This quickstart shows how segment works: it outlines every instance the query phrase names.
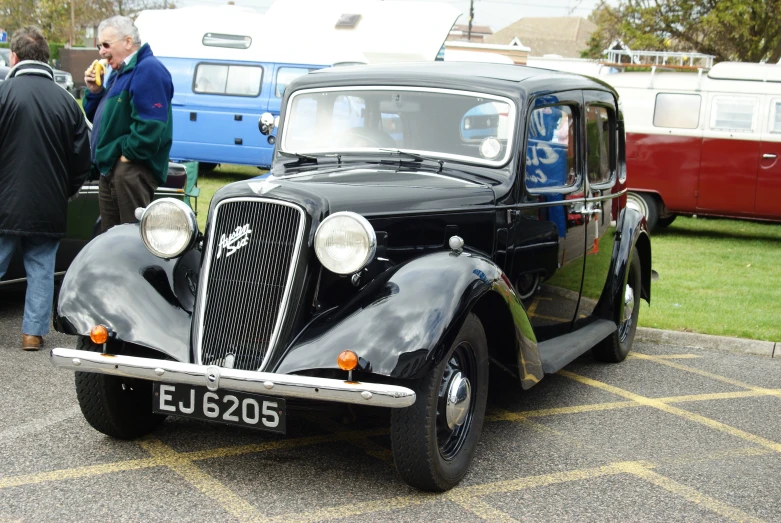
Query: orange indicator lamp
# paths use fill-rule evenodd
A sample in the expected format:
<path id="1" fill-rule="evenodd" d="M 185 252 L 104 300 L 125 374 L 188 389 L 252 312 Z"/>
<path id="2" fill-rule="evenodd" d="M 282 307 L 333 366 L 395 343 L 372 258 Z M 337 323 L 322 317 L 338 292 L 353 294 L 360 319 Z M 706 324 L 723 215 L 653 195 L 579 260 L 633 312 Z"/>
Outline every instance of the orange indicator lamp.
<path id="1" fill-rule="evenodd" d="M 91 329 L 90 334 L 90 338 L 93 343 L 101 345 L 107 342 L 108 336 L 108 329 L 103 325 L 96 325 Z"/>
<path id="2" fill-rule="evenodd" d="M 355 352 L 348 350 L 344 350 L 338 355 L 337 360 L 338 366 L 343 370 L 350 371 L 356 368 L 359 360 L 357 355 Z"/>

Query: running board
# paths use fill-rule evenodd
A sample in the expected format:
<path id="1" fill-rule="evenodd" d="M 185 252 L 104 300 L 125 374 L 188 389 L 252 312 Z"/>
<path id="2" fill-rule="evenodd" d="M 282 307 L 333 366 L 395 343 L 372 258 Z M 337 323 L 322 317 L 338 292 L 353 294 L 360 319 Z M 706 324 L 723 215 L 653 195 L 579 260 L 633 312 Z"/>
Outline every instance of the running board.
<path id="1" fill-rule="evenodd" d="M 544 373 L 552 375 L 589 350 L 598 343 L 613 333 L 617 328 L 616 324 L 611 320 L 600 319 L 571 333 L 539 343 L 538 347 Z"/>

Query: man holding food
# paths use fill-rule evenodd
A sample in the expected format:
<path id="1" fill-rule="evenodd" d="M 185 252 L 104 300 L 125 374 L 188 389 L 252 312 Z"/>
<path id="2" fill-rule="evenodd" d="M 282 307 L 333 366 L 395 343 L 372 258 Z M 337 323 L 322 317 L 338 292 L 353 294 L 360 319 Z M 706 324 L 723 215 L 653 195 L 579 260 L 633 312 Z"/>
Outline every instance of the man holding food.
<path id="1" fill-rule="evenodd" d="M 173 85 L 170 73 L 154 55 L 148 44 L 141 45 L 138 29 L 129 17 L 115 16 L 101 22 L 98 29 L 100 61 L 96 60 L 85 73 L 85 82 L 89 91 L 84 98 L 83 105 L 86 114 L 93 124 L 91 148 L 93 176 L 100 176 L 99 189 L 99 204 L 103 231 L 117 224 L 136 222 L 135 209 L 149 205 L 156 188 L 166 180 L 172 137 L 172 109 Z M 104 83 L 105 71 L 109 66 L 113 71 Z"/>

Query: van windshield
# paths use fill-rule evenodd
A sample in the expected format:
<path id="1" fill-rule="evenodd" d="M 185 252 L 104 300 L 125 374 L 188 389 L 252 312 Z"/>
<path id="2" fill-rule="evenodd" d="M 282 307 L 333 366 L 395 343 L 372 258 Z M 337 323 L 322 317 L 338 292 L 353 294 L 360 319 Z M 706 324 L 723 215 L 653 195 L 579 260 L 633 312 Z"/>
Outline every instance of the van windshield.
<path id="1" fill-rule="evenodd" d="M 498 96 L 464 91 L 390 87 L 364 88 L 335 88 L 299 91 L 289 99 L 282 133 L 281 150 L 301 154 L 336 153 L 387 153 L 388 149 L 408 151 L 435 158 L 460 160 L 495 166 L 507 163 L 512 147 L 516 113 L 512 100 Z"/>

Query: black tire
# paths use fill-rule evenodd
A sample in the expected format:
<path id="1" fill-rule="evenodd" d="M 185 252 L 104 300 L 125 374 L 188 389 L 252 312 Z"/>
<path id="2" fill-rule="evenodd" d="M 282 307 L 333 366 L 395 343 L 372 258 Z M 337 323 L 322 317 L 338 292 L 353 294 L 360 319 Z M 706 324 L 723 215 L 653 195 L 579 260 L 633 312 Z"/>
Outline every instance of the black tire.
<path id="1" fill-rule="evenodd" d="M 538 288 L 540 283 L 540 273 L 527 273 L 520 276 L 516 284 L 516 289 L 521 300 L 525 300 L 534 295 Z"/>
<path id="2" fill-rule="evenodd" d="M 205 173 L 213 171 L 219 165 L 216 163 L 204 162 L 200 162 L 199 161 L 198 166 L 199 173 Z"/>
<path id="3" fill-rule="evenodd" d="M 152 413 L 153 395 L 152 383 L 146 380 L 132 379 L 93 373 L 75 372 L 75 381 L 78 401 L 86 421 L 99 432 L 118 439 L 131 440 L 152 432 L 162 424 L 166 416 Z M 92 343 L 88 337 L 79 336 L 76 349 L 100 352 L 101 347 Z"/>
<path id="4" fill-rule="evenodd" d="M 652 232 L 657 225 L 659 214 L 659 202 L 656 196 L 649 193 L 639 192 L 629 192 L 627 196 L 627 206 L 637 210 L 646 218 L 648 229 Z"/>
<path id="5" fill-rule="evenodd" d="M 488 380 L 489 372 L 487 343 L 481 321 L 474 315 L 470 313 L 447 354 L 428 376 L 420 380 L 413 386 L 418 397 L 413 406 L 403 409 L 391 409 L 391 438 L 394 460 L 399 473 L 408 484 L 422 490 L 443 492 L 457 485 L 467 472 L 473 458 L 482 429 L 488 393 Z M 446 397 L 452 383 L 458 383 L 458 373 L 469 380 L 468 406 L 462 419 L 452 420 L 461 423 L 448 427 L 446 404 Z"/>
<path id="6" fill-rule="evenodd" d="M 601 361 L 610 362 L 622 362 L 631 350 L 638 322 L 639 307 L 641 299 L 641 262 L 637 249 L 633 247 L 631 259 L 627 268 L 621 294 L 617 299 L 616 316 L 618 327 L 616 331 L 591 350 L 595 358 Z M 631 289 L 631 302 L 628 298 L 629 295 L 627 289 Z"/>
<path id="7" fill-rule="evenodd" d="M 678 215 L 673 215 L 663 218 L 659 218 L 657 221 L 657 227 L 667 227 L 672 224 L 675 220 L 677 216 Z"/>

